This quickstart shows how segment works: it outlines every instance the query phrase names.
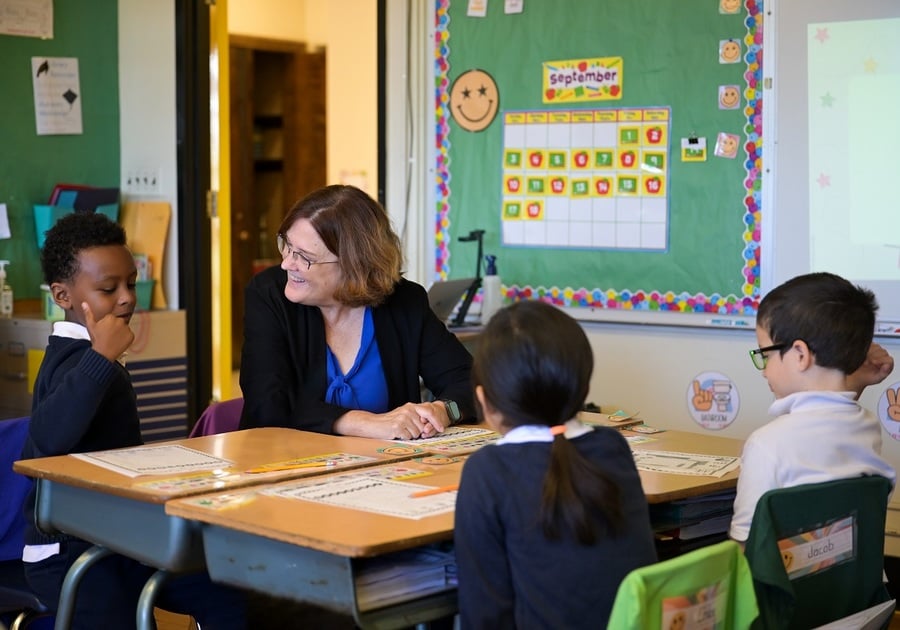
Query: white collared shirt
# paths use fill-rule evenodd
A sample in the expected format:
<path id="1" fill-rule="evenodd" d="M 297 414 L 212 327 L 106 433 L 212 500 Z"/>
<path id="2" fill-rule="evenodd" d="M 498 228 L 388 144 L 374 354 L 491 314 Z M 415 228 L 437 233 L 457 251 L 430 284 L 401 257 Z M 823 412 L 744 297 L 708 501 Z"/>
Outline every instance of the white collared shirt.
<path id="1" fill-rule="evenodd" d="M 495 443 L 496 445 L 525 443 L 530 442 L 552 442 L 554 437 L 551 432 L 549 426 L 545 425 L 523 425 L 515 428 L 506 433 L 502 438 Z M 566 430 L 564 434 L 567 439 L 573 439 L 592 431 L 593 427 L 586 425 L 580 421 L 574 418 L 569 420 L 565 423 Z"/>

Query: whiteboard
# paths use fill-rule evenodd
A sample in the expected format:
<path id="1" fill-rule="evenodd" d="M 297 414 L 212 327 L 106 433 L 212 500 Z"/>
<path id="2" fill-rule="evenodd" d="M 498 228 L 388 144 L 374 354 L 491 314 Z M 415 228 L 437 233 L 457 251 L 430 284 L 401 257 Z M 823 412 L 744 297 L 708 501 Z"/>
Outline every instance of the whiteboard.
<path id="1" fill-rule="evenodd" d="M 761 294 L 791 277 L 812 271 L 832 271 L 876 292 L 880 306 L 877 333 L 900 334 L 900 197 L 895 189 L 900 183 L 900 116 L 896 113 L 900 97 L 900 2 L 894 0 L 767 0 L 764 73 L 764 146 Z"/>

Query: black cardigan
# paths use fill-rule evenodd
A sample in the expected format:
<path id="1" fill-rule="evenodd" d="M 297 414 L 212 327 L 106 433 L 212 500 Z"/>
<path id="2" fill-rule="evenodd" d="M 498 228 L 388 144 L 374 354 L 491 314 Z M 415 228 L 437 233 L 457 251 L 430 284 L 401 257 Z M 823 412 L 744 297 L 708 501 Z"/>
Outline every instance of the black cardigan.
<path id="1" fill-rule="evenodd" d="M 334 422 L 351 409 L 324 402 L 327 385 L 325 324 L 319 308 L 292 303 L 285 298 L 286 272 L 277 266 L 264 270 L 252 279 L 245 292 L 245 318 L 240 380 L 244 403 L 240 427 L 281 426 L 332 434 Z M 431 311 L 424 287 L 402 278 L 384 303 L 372 309 L 375 332 L 388 389 L 388 407 L 393 409 L 407 403 L 421 401 L 420 379 L 436 397 L 457 401 L 464 421 L 475 418 L 470 372 L 473 359 L 463 345 Z"/>

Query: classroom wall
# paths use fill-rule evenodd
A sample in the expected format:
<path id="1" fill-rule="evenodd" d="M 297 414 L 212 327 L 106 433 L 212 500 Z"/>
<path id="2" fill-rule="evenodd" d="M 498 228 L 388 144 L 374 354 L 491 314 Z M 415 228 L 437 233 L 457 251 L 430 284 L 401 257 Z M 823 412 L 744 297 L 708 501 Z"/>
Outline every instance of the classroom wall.
<path id="1" fill-rule="evenodd" d="M 143 199 L 164 200 L 172 206 L 172 213 L 166 246 L 163 276 L 168 309 L 178 309 L 178 214 L 177 197 L 178 183 L 176 137 L 176 81 L 175 16 L 174 0 L 119 0 L 119 81 L 121 166 L 123 201 Z M 156 171 L 160 177 L 159 192 L 151 195 L 141 195 L 126 191 L 125 180 L 127 173 Z"/>

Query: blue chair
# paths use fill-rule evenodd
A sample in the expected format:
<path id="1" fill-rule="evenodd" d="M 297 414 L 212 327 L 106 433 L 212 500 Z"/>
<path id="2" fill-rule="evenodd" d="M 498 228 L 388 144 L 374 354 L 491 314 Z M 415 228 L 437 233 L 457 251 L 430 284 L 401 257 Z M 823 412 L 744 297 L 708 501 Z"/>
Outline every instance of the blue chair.
<path id="1" fill-rule="evenodd" d="M 21 559 L 25 521 L 22 509 L 24 501 L 32 486 L 32 480 L 12 471 L 13 462 L 21 458 L 21 451 L 28 433 L 29 417 L 0 421 L 0 488 L 4 489 L 0 497 L 0 615 L 15 614 L 10 630 L 26 629 L 33 621 L 50 616 L 46 608 L 28 588 Z"/>

